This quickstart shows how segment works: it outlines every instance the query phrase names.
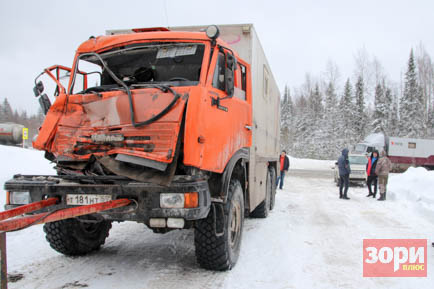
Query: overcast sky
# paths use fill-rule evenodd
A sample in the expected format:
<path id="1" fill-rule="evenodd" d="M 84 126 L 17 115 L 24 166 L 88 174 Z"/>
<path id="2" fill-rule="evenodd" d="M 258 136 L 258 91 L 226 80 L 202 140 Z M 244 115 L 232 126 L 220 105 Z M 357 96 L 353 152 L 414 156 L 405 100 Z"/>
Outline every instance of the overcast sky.
<path id="1" fill-rule="evenodd" d="M 21 108 L 33 113 L 37 111 L 39 105 L 32 92 L 34 78 L 44 68 L 54 64 L 71 66 L 76 48 L 91 35 L 101 35 L 108 29 L 167 26 L 247 23 L 254 24 L 281 91 L 286 83 L 291 87 L 299 86 L 303 82 L 306 71 L 316 75 L 325 70 L 326 64 L 330 59 L 338 65 L 343 79 L 352 75 L 354 67 L 354 56 L 362 47 L 379 59 L 390 78 L 398 81 L 407 61 L 410 50 L 422 42 L 430 55 L 434 58 L 434 0 L 383 1 L 379 0 L 305 1 L 254 1 L 231 0 L 209 1 L 178 0 L 130 1 L 59 1 L 2 1 L 0 3 L 0 78 L 1 82 L 0 102 L 7 96 L 14 108 Z"/>

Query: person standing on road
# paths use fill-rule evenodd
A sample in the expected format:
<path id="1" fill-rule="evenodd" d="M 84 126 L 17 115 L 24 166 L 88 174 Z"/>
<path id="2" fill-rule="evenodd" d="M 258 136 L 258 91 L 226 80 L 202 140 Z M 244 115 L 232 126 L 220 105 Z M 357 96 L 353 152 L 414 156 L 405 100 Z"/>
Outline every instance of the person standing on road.
<path id="1" fill-rule="evenodd" d="M 371 155 L 366 166 L 367 178 L 367 184 L 369 193 L 366 197 L 374 196 L 372 197 L 376 199 L 377 187 L 377 176 L 375 173 L 375 169 L 377 164 L 379 153 L 375 150 Z M 374 193 L 372 193 L 372 183 L 374 186 Z"/>
<path id="2" fill-rule="evenodd" d="M 288 171 L 290 163 L 289 164 L 289 159 L 286 155 L 286 151 L 284 149 L 281 153 L 280 158 L 280 162 L 279 160 L 280 166 L 280 174 L 277 178 L 276 183 L 276 188 L 279 184 L 279 189 L 281 190 L 283 189 L 285 173 L 286 172 Z"/>
<path id="3" fill-rule="evenodd" d="M 345 147 L 342 151 L 342 155 L 340 156 L 338 160 L 339 176 L 340 183 L 339 188 L 339 198 L 342 199 L 348 200 L 350 199 L 347 195 L 349 183 L 349 176 L 351 172 L 348 157 L 349 150 Z"/>
<path id="4" fill-rule="evenodd" d="M 375 170 L 375 174 L 378 175 L 379 186 L 380 192 L 380 197 L 377 201 L 382 201 L 386 200 L 386 192 L 388 180 L 388 176 L 390 171 L 392 168 L 392 164 L 390 160 L 388 158 L 384 149 L 381 153 L 380 158 L 377 165 Z"/>

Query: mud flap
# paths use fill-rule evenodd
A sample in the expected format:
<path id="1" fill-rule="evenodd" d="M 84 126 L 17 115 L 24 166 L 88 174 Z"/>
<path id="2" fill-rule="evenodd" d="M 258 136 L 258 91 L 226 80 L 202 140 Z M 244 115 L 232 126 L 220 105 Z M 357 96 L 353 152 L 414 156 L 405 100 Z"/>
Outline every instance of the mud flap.
<path id="1" fill-rule="evenodd" d="M 224 211 L 224 205 L 222 204 L 212 203 L 213 224 L 214 228 L 215 236 L 220 237 L 224 235 L 224 224 L 225 224 L 224 220 L 225 216 Z M 217 222 L 217 220 L 223 220 L 223 222 Z"/>

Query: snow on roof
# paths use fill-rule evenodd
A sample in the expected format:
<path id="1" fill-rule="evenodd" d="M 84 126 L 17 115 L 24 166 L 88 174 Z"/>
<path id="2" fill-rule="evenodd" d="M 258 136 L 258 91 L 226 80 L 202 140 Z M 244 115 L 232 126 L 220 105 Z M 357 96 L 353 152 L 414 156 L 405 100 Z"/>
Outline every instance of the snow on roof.
<path id="1" fill-rule="evenodd" d="M 374 133 L 367 136 L 364 141 L 365 143 L 374 144 L 384 144 L 385 142 L 384 135 L 381 133 Z"/>

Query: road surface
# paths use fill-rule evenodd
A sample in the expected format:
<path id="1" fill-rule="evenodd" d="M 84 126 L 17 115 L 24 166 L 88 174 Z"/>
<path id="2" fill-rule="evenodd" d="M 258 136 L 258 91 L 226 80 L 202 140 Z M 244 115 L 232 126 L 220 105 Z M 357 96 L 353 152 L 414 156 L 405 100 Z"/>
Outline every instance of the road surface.
<path id="1" fill-rule="evenodd" d="M 106 243 L 100 251 L 85 257 L 66 257 L 53 251 L 45 241 L 41 225 L 20 232 L 8 233 L 8 251 L 9 273 L 22 274 L 23 279 L 9 284 L 9 288 L 131 288 L 190 288 L 330 288 L 431 288 L 434 283 L 434 248 L 428 247 L 428 278 L 362 278 L 362 243 L 364 238 L 434 238 L 434 226 L 421 215 L 407 207 L 392 201 L 380 202 L 365 197 L 366 187 L 351 187 L 349 193 L 350 201 L 340 200 L 330 171 L 304 171 L 296 170 L 289 173 L 283 190 L 278 190 L 275 209 L 267 219 L 246 219 L 240 257 L 235 268 L 228 272 L 211 272 L 199 268 L 195 260 L 192 231 L 173 231 L 163 235 L 153 233 L 143 225 L 134 223 L 115 223 Z"/>

